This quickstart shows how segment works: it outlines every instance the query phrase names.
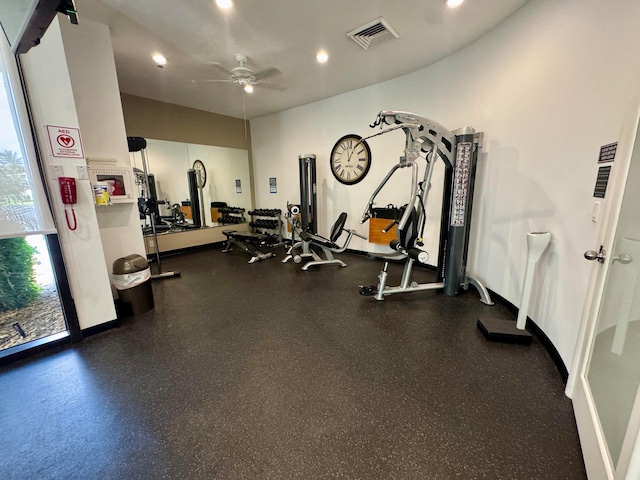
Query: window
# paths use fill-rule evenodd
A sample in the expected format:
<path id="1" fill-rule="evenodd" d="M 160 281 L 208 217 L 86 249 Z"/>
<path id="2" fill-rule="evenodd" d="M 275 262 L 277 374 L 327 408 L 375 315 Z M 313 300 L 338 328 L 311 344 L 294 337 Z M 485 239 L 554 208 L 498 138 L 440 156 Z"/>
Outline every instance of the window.
<path id="1" fill-rule="evenodd" d="M 69 336 L 62 308 L 55 274 L 49 253 L 49 237 L 55 237 L 55 227 L 47 201 L 36 161 L 35 150 L 32 144 L 25 141 L 25 132 L 28 125 L 25 106 L 22 97 L 15 59 L 9 49 L 6 39 L 2 37 L 0 41 L 0 77 L 2 84 L 0 91 L 0 358 L 20 348 L 53 339 Z"/>

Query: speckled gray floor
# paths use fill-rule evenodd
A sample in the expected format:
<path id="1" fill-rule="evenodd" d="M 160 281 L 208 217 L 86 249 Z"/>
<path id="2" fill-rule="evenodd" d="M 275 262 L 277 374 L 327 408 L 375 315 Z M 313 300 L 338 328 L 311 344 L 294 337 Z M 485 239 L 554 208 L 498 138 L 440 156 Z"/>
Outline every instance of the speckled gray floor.
<path id="1" fill-rule="evenodd" d="M 381 302 L 358 295 L 358 285 L 375 283 L 380 264 L 357 255 L 341 254 L 349 268 L 331 266 L 303 273 L 296 264 L 281 264 L 282 251 L 274 258 L 250 266 L 243 251 L 223 255 L 219 248 L 165 259 L 163 268 L 182 270 L 182 277 L 154 282 L 155 310 L 124 322 L 123 326 L 91 337 L 79 344 L 0 370 L 0 479 L 331 479 L 584 479 L 585 475 L 571 404 L 563 393 L 563 383 L 551 359 L 535 339 L 531 347 L 486 342 L 474 323 L 479 315 L 510 317 L 505 308 L 484 306 L 472 290 L 454 299 L 434 292 L 392 296 Z M 419 277 L 430 278 L 431 272 L 421 271 Z"/>

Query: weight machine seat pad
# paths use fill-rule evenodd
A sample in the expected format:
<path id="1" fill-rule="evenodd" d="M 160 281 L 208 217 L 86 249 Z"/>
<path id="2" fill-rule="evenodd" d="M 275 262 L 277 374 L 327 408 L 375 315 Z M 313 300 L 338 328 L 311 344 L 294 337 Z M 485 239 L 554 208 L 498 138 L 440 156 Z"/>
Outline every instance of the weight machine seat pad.
<path id="1" fill-rule="evenodd" d="M 249 232 L 238 232 L 234 230 L 229 230 L 221 232 L 228 238 L 232 238 L 252 242 L 263 242 L 269 239 L 268 235 Z"/>
<path id="2" fill-rule="evenodd" d="M 313 243 L 318 245 L 324 247 L 331 249 L 341 249 L 337 244 L 326 238 L 307 232 L 302 231 L 299 235 L 303 241 Z"/>

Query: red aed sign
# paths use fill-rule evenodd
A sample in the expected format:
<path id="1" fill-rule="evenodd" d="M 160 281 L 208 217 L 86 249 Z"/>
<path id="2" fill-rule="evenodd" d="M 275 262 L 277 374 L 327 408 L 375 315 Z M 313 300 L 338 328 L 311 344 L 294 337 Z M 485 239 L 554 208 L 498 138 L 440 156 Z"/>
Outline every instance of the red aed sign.
<path id="1" fill-rule="evenodd" d="M 79 129 L 77 128 L 56 126 L 52 125 L 46 125 L 52 156 L 54 157 L 69 158 L 84 158 L 84 155 L 81 138 Z"/>

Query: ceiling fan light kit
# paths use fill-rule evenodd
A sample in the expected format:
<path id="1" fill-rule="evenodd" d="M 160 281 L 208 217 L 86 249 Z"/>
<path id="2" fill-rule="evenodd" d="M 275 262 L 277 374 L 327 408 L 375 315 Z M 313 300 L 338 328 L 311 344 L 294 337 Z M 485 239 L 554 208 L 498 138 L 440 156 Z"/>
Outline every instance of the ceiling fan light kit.
<path id="1" fill-rule="evenodd" d="M 445 3 L 447 7 L 452 8 L 456 8 L 460 6 L 464 1 L 465 0 L 445 0 Z"/>
<path id="2" fill-rule="evenodd" d="M 224 10 L 228 10 L 232 8 L 233 6 L 233 0 L 216 0 L 216 4 L 220 9 Z"/>

